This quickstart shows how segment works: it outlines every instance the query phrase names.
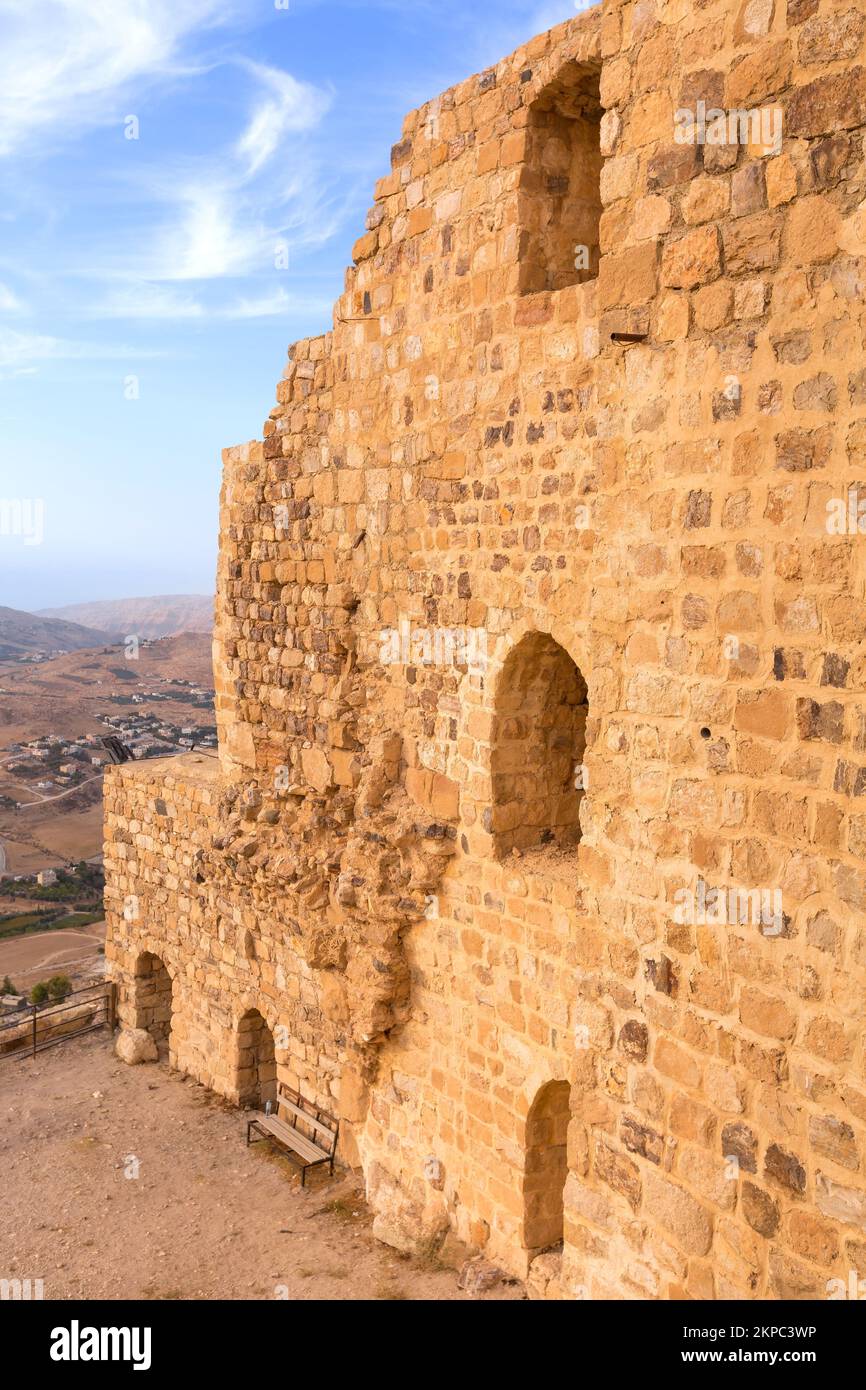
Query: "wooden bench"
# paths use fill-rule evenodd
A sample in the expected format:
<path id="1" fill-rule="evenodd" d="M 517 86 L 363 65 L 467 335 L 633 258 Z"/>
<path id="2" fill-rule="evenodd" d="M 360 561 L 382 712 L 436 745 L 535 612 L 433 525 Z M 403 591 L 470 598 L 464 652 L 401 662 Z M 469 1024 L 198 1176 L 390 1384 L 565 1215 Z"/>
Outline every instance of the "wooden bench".
<path id="1" fill-rule="evenodd" d="M 328 1163 L 333 1177 L 339 1126 L 338 1122 L 324 1110 L 311 1107 L 299 1094 L 280 1084 L 278 1088 L 277 1106 L 290 1114 L 288 1121 L 274 1114 L 257 1113 L 247 1124 L 247 1144 L 258 1141 L 251 1138 L 253 1130 L 259 1131 L 263 1138 L 272 1138 L 288 1150 L 288 1157 L 301 1171 L 301 1185 L 305 1186 L 306 1170 Z M 299 1123 L 304 1125 L 310 1134 L 298 1128 Z"/>

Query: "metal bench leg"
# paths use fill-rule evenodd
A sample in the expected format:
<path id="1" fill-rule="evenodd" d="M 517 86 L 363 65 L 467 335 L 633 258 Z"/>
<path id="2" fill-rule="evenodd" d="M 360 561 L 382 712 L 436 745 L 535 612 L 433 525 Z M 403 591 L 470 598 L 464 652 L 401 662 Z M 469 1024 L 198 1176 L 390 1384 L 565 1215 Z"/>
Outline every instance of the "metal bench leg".
<path id="1" fill-rule="evenodd" d="M 305 1186 L 305 1182 L 306 1172 L 307 1170 L 305 1165 L 301 1170 L 302 1176 L 302 1182 L 301 1184 L 303 1189 Z"/>

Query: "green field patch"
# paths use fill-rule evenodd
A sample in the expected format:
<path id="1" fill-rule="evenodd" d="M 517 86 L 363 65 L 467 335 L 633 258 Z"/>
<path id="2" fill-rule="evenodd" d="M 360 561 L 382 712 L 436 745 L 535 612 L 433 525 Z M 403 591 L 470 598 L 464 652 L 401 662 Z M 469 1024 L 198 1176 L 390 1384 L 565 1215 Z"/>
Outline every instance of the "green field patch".
<path id="1" fill-rule="evenodd" d="M 66 915 L 60 910 L 52 909 L 38 911 L 10 914 L 0 917 L 0 939 L 51 929 L 59 919 Z"/>
<path id="2" fill-rule="evenodd" d="M 89 912 L 78 912 L 59 918 L 56 924 L 57 929 L 82 928 L 104 920 L 104 910 Z"/>

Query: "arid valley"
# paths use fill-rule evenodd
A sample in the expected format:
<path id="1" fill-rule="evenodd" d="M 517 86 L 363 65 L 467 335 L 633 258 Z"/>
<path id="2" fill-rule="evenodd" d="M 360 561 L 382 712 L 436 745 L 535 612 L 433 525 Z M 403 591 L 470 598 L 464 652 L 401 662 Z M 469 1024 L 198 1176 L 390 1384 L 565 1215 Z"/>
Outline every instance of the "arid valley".
<path id="1" fill-rule="evenodd" d="M 210 632 L 183 631 L 154 636 L 175 619 L 201 621 L 207 601 L 193 598 L 185 604 L 138 600 L 131 607 L 120 604 L 92 605 L 86 615 L 98 619 L 104 608 L 114 630 L 105 632 L 63 619 L 0 610 L 0 952 L 0 981 L 5 975 L 24 994 L 39 976 L 63 968 L 74 980 L 100 966 L 104 927 L 93 911 L 101 893 L 101 877 L 62 894 L 36 881 L 83 862 L 101 873 L 103 768 L 112 757 L 102 740 L 115 737 L 137 758 L 198 749 L 215 755 Z"/>

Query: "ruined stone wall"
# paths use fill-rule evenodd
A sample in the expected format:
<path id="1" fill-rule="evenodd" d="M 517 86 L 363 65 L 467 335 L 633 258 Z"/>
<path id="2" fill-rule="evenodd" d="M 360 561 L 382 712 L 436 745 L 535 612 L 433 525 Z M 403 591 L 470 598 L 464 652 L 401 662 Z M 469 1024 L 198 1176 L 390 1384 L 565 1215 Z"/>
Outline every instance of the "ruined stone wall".
<path id="1" fill-rule="evenodd" d="M 319 1104 L 332 1108 L 345 1045 L 345 1007 L 340 992 L 318 978 L 295 947 L 297 935 L 281 916 L 272 916 L 267 902 L 247 884 L 227 875 L 222 883 L 202 871 L 218 826 L 228 814 L 220 805 L 220 782 L 217 761 L 203 754 L 113 769 L 106 791 L 106 907 L 110 930 L 106 953 L 120 985 L 118 1012 L 122 1026 L 153 1029 L 147 1008 L 152 994 L 140 966 L 144 954 L 155 956 L 166 968 L 172 985 L 170 1064 L 236 1102 L 243 1085 L 244 1058 L 239 1055 L 239 1022 L 251 1009 L 259 1012 L 275 1036 L 281 1078 Z"/>
<path id="2" fill-rule="evenodd" d="M 250 1007 L 289 1032 L 277 1071 L 343 1115 L 345 1154 L 362 1164 L 382 1237 L 405 1245 L 449 1229 L 522 1275 L 563 1220 L 564 1252 L 536 1259 L 530 1277 L 546 1297 L 825 1297 L 828 1279 L 866 1272 L 866 1065 L 862 1020 L 866 965 L 866 714 L 863 710 L 865 538 L 856 525 L 866 443 L 863 292 L 866 281 L 866 14 L 826 0 L 665 3 L 604 3 L 409 115 L 355 253 L 330 334 L 295 345 L 261 442 L 225 453 L 216 644 L 220 765 L 117 770 L 108 786 L 109 951 L 127 1001 L 141 950 L 161 956 L 174 974 L 176 1063 L 236 1099 L 238 1021 Z M 758 112 L 749 141 L 678 141 L 677 111 Z M 577 243 L 591 238 L 593 201 L 570 118 L 598 123 L 600 238 L 581 270 Z M 568 208 L 580 211 L 573 280 L 561 257 Z M 564 1210 L 557 1211 L 565 1096 L 570 1106 Z M 569 682 L 553 656 L 561 649 L 578 669 Z"/>

